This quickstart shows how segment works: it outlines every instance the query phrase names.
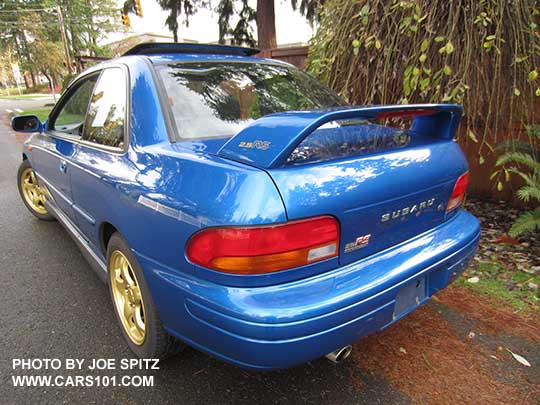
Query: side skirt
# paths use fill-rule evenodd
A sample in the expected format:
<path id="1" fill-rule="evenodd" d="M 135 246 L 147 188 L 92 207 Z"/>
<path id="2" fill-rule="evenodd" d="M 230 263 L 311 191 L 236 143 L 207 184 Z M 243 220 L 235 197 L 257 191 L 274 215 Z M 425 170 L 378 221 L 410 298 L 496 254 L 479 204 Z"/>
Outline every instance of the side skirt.
<path id="1" fill-rule="evenodd" d="M 106 264 L 92 249 L 90 245 L 72 222 L 63 212 L 52 204 L 46 204 L 47 210 L 58 219 L 58 220 L 68 232 L 79 248 L 85 258 L 89 263 L 100 279 L 106 284 L 108 284 L 108 273 Z"/>

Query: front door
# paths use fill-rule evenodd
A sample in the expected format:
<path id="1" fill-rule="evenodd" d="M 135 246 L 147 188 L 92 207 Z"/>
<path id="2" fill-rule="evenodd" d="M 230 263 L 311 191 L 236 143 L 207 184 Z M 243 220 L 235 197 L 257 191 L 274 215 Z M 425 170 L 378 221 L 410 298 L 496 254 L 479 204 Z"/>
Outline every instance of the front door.
<path id="1" fill-rule="evenodd" d="M 52 197 L 52 203 L 74 222 L 73 203 L 70 178 L 73 165 L 73 159 L 76 149 L 76 145 L 82 134 L 82 129 L 87 109 L 93 89 L 99 75 L 92 74 L 82 78 L 72 85 L 59 102 L 51 114 L 45 132 L 36 137 L 36 141 L 33 145 L 33 154 L 34 158 L 32 163 L 39 178 L 46 186 Z"/>

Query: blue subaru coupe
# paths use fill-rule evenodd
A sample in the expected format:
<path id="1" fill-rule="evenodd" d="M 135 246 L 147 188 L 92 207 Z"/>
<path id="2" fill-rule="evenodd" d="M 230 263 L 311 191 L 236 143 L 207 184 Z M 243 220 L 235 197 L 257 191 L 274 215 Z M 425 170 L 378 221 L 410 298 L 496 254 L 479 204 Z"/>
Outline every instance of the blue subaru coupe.
<path id="1" fill-rule="evenodd" d="M 285 369 L 325 355 L 336 363 L 349 355 L 352 343 L 367 334 L 382 330 L 428 301 L 430 297 L 456 279 L 465 270 L 476 250 L 480 234 L 479 221 L 461 208 L 468 181 L 468 163 L 454 139 L 463 109 L 459 105 L 431 104 L 354 107 L 305 73 L 283 62 L 255 57 L 257 50 L 230 46 L 156 43 L 138 45 L 121 57 L 91 67 L 72 81 L 43 124 L 35 115 L 13 117 L 13 130 L 33 133 L 24 145 L 17 179 L 23 203 L 36 218 L 61 222 L 109 289 L 114 311 L 126 342 L 138 357 L 161 358 L 175 354 L 186 344 L 241 367 L 257 370 Z"/>

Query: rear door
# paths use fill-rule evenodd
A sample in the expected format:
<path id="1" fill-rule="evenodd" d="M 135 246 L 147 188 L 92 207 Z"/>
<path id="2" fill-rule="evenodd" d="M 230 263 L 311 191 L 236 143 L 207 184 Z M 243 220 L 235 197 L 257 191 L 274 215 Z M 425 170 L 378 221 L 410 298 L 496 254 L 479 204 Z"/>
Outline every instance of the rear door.
<path id="1" fill-rule="evenodd" d="M 115 65 L 103 69 L 93 92 L 87 114 L 81 139 L 77 147 L 76 157 L 77 165 L 72 174 L 72 184 L 75 216 L 77 224 L 92 244 L 99 247 L 99 222 L 105 219 L 110 221 L 110 212 L 121 208 L 114 204 L 117 187 L 127 183 L 127 179 L 132 180 L 132 165 L 126 155 L 128 144 L 127 130 L 128 82 L 127 69 L 122 65 Z"/>

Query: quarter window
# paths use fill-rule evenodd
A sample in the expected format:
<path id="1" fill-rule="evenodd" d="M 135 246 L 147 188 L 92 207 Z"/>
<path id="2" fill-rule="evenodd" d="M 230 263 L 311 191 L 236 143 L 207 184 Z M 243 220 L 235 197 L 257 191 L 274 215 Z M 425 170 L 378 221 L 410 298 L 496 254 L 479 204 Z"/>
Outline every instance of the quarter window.
<path id="1" fill-rule="evenodd" d="M 100 74 L 95 74 L 84 79 L 78 84 L 76 84 L 74 90 L 70 91 L 70 94 L 58 113 L 52 120 L 51 124 L 51 128 L 56 131 L 62 132 L 67 134 L 80 136 L 82 130 L 82 126 L 85 120 L 85 116 L 93 89 Z"/>
<path id="2" fill-rule="evenodd" d="M 117 147 L 123 147 L 126 104 L 126 92 L 127 88 L 125 75 L 122 69 L 118 68 L 108 68 L 103 71 L 93 92 L 85 121 L 82 139 L 94 143 L 106 146 Z"/>

